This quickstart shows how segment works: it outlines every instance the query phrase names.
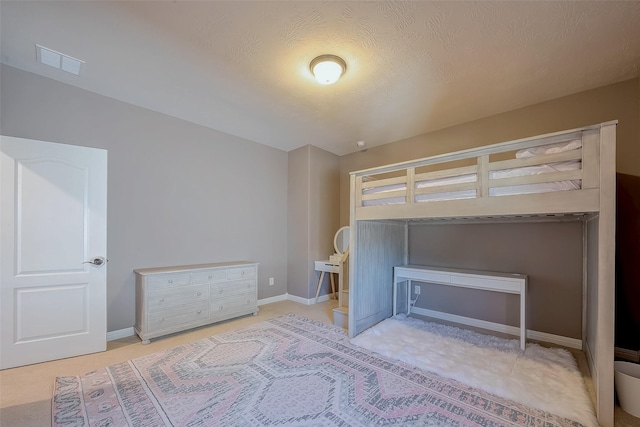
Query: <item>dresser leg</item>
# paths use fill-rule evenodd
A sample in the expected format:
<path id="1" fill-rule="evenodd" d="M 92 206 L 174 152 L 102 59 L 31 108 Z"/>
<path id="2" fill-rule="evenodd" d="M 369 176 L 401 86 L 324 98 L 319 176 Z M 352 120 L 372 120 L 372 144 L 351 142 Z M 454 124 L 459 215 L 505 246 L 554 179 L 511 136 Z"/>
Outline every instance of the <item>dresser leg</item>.
<path id="1" fill-rule="evenodd" d="M 142 340 L 142 344 L 145 345 L 149 344 L 151 342 L 148 338 L 147 340 Z"/>

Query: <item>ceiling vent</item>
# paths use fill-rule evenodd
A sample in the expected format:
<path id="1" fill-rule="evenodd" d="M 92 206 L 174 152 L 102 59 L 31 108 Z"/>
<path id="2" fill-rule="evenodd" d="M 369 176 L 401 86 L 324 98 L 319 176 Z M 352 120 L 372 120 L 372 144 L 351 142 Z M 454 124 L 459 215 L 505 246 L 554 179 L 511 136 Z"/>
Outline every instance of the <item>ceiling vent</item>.
<path id="1" fill-rule="evenodd" d="M 45 47 L 36 44 L 36 56 L 37 62 L 77 75 L 79 75 L 80 69 L 84 61 L 72 57 Z"/>

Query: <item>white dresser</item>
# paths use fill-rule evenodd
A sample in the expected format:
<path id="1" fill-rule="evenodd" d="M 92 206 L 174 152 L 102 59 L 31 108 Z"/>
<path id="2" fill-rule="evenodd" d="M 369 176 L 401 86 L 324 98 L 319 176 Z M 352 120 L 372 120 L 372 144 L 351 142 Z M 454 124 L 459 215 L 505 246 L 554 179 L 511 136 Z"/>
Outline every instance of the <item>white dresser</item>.
<path id="1" fill-rule="evenodd" d="M 142 340 L 143 344 L 148 344 L 150 339 L 204 325 L 248 314 L 257 314 L 257 288 L 258 264 L 253 262 L 240 261 L 234 262 L 138 269 L 134 271 L 136 275 L 136 315 L 135 330 Z"/>

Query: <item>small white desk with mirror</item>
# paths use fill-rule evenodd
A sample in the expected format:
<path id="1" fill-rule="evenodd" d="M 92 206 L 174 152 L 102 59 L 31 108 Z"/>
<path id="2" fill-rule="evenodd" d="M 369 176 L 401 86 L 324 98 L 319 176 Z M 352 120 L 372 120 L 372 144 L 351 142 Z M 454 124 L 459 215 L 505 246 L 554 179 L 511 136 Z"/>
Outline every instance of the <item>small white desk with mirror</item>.
<path id="1" fill-rule="evenodd" d="M 349 242 L 349 226 L 343 226 L 334 234 L 334 245 L 335 253 L 329 257 L 329 260 L 315 260 L 315 270 L 320 272 L 315 298 L 315 303 L 317 303 L 321 287 L 326 273 L 329 273 L 331 286 L 331 292 L 332 298 L 335 298 L 336 291 L 333 274 L 338 275 L 338 281 L 340 281 L 340 263 L 348 252 Z"/>

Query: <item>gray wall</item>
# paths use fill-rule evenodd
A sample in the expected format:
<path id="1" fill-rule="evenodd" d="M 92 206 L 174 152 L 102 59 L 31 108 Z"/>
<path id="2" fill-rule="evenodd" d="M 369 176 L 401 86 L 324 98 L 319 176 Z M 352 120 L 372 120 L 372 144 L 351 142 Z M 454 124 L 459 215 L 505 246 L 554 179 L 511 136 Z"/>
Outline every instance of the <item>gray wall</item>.
<path id="1" fill-rule="evenodd" d="M 134 268 L 239 260 L 259 261 L 259 299 L 286 294 L 287 278 L 287 153 L 275 149 L 121 102 L 13 68 L 2 65 L 0 109 L 1 113 L 0 132 L 5 135 L 108 149 L 108 191 L 108 331 L 129 328 L 134 324 L 134 273 Z M 268 286 L 268 277 L 275 277 L 275 286 Z"/>
<path id="2" fill-rule="evenodd" d="M 288 160 L 289 170 L 288 195 L 289 220 L 288 227 L 289 257 L 288 272 L 289 280 L 288 293 L 305 299 L 314 298 L 320 273 L 315 271 L 314 261 L 328 259 L 329 255 L 334 253 L 333 238 L 339 227 L 339 157 L 333 154 L 313 146 L 308 145 L 289 152 Z M 321 295 L 326 294 L 330 288 L 328 275 L 326 275 L 321 291 Z"/>
<path id="3" fill-rule="evenodd" d="M 528 329 L 580 339 L 582 335 L 583 222 L 575 222 L 505 223 L 411 225 L 409 236 L 409 262 L 413 264 L 526 274 L 528 275 L 527 310 Z M 514 295 L 433 285 L 424 285 L 421 296 L 416 305 L 418 307 L 519 327 L 519 297 Z"/>

